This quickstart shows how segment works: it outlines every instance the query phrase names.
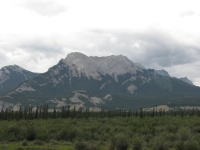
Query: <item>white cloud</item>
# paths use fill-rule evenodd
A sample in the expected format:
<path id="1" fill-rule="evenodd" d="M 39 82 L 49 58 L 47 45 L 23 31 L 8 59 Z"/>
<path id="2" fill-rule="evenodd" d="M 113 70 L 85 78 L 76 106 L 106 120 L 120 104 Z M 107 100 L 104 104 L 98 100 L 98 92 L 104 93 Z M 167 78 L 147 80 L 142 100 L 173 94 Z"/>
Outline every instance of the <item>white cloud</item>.
<path id="1" fill-rule="evenodd" d="M 22 6 L 27 9 L 35 12 L 39 14 L 39 15 L 52 17 L 53 16 L 57 15 L 64 12 L 68 10 L 68 8 L 66 4 L 61 0 L 58 1 L 54 0 L 30 0 L 26 1 L 28 0 L 23 0 L 21 3 Z"/>
<path id="2" fill-rule="evenodd" d="M 139 62 L 148 68 L 165 69 L 177 76 L 187 76 L 196 84 L 200 85 L 199 73 L 200 43 L 200 21 L 199 16 L 200 12 L 199 8 L 198 1 L 179 0 L 175 1 L 171 0 L 166 1 L 154 0 L 128 0 L 124 1 L 118 0 L 103 0 L 99 1 L 89 0 L 58 0 L 23 0 L 15 1 L 11 0 L 1 1 L 0 10 L 0 16 L 1 20 L 0 29 L 0 67 L 7 65 L 16 64 L 32 71 L 43 72 L 53 65 L 57 63 L 61 58 L 65 58 L 68 53 L 78 51 L 90 55 L 105 56 L 113 54 L 116 55 L 122 54 L 128 57 L 135 62 Z M 191 70 L 183 69 L 185 67 Z M 192 71 L 192 75 L 188 73 Z"/>

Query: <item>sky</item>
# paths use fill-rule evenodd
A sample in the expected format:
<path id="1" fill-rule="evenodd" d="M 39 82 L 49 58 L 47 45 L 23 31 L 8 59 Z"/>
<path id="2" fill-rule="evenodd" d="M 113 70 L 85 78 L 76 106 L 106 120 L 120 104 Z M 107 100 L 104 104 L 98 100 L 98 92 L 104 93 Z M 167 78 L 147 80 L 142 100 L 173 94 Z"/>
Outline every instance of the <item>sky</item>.
<path id="1" fill-rule="evenodd" d="M 6 66 L 15 64 L 27 70 L 34 72 L 46 72 L 49 68 L 58 63 L 60 59 L 65 58 L 70 52 L 80 52 L 90 56 L 97 56 L 122 55 L 126 56 L 135 63 L 140 63 L 147 68 L 158 69 L 165 69 L 171 76 L 178 77 L 188 77 L 195 85 L 200 86 L 200 12 L 198 0 L 16 0 L 0 0 L 0 68 Z"/>

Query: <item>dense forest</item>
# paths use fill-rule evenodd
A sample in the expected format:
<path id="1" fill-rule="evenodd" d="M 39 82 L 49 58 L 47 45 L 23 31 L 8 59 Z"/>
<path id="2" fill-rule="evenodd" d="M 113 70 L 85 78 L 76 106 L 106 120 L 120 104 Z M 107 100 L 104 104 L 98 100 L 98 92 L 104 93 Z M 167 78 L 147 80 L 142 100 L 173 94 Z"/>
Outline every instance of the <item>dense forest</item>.
<path id="1" fill-rule="evenodd" d="M 20 108 L 19 111 L 6 110 L 2 110 L 0 114 L 0 149 L 7 149 L 34 150 L 38 149 L 45 150 L 63 150 L 67 149 L 74 150 L 128 150 L 126 149 L 136 150 L 200 150 L 200 112 L 197 110 L 172 110 L 167 112 L 162 109 L 158 110 L 155 108 L 151 111 L 146 111 L 142 109 L 135 111 L 125 111 L 120 109 L 115 111 L 108 111 L 93 112 L 88 110 L 90 109 L 76 111 L 75 108 L 71 111 L 68 107 L 64 107 L 59 111 L 55 109 L 51 112 L 48 111 L 48 105 L 40 106 L 33 112 L 32 107 Z"/>

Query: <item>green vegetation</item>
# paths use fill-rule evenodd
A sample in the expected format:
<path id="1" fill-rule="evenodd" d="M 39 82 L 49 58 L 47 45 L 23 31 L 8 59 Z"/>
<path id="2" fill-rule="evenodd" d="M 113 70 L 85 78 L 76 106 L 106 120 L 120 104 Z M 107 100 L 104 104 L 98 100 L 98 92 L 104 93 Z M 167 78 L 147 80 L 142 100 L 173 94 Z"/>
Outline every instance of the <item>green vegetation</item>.
<path id="1" fill-rule="evenodd" d="M 60 150 L 64 149 L 75 150 L 125 150 L 129 149 L 134 150 L 200 150 L 200 123 L 199 112 L 195 110 L 187 111 L 177 111 L 165 112 L 161 110 L 157 111 L 155 108 L 152 112 L 146 112 L 141 109 L 140 111 L 136 112 L 117 110 L 119 111 L 103 111 L 99 112 L 79 111 L 70 111 L 66 108 L 59 112 L 55 111 L 50 113 L 46 110 L 47 106 L 46 104 L 42 110 L 37 113 L 30 110 L 29 109 L 27 114 L 21 109 L 17 112 L 7 111 L 1 111 L 0 130 L 0 149 L 17 150 L 15 149 L 27 150 L 31 149 L 52 150 Z M 14 114 L 15 117 L 11 118 L 10 114 Z M 6 116 L 7 112 L 7 118 L 1 118 Z"/>

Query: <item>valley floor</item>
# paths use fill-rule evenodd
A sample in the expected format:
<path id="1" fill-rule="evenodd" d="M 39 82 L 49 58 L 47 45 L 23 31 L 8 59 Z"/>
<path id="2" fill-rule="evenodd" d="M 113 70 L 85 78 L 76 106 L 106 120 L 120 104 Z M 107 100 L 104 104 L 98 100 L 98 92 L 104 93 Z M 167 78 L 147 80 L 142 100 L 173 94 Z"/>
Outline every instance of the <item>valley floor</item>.
<path id="1" fill-rule="evenodd" d="M 101 117 L 85 118 L 47 119 L 25 120 L 14 120 L 6 121 L 0 120 L 0 149 L 16 150 L 48 150 L 62 150 L 66 149 L 73 150 L 85 150 L 83 149 L 92 150 L 115 150 L 113 149 L 124 150 L 128 149 L 137 150 L 141 149 L 144 150 L 192 150 L 196 150 L 200 149 L 200 119 L 197 115 L 191 116 L 188 115 L 184 116 L 176 116 L 168 115 L 166 116 L 157 116 L 153 117 L 147 116 L 142 118 L 138 116 L 124 117 L 107 117 L 99 118 Z"/>

